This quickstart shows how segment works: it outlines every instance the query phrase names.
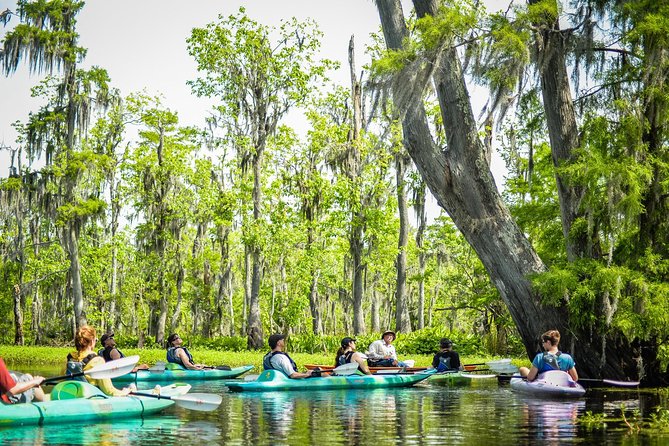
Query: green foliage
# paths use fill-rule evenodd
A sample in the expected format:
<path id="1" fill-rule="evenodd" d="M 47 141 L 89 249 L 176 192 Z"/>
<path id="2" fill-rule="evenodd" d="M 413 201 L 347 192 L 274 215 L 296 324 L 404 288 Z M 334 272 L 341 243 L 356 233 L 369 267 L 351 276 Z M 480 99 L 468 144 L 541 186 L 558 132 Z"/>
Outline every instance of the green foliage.
<path id="1" fill-rule="evenodd" d="M 607 427 L 607 415 L 604 413 L 594 413 L 588 410 L 583 414 L 578 417 L 577 422 L 583 425 L 590 431 L 594 429 L 603 429 Z"/>

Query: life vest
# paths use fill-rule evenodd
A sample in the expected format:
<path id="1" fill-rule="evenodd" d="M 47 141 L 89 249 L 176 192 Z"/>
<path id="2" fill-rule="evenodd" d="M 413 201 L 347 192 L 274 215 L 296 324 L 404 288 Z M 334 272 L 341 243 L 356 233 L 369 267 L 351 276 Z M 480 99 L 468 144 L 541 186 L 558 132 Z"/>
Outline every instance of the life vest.
<path id="1" fill-rule="evenodd" d="M 353 351 L 352 351 L 344 353 L 337 358 L 337 366 L 341 366 L 352 362 L 351 358 L 354 353 Z"/>
<path id="2" fill-rule="evenodd" d="M 442 372 L 447 371 L 452 369 L 452 368 L 450 364 L 451 358 L 450 356 L 446 357 L 442 356 L 439 359 L 439 363 L 437 368 L 437 372 Z"/>
<path id="3" fill-rule="evenodd" d="M 558 359 L 562 352 L 558 351 L 554 356 L 553 354 L 546 352 L 544 352 L 542 358 L 544 365 L 550 367 L 551 370 L 560 370 Z M 541 371 L 545 371 L 545 369 Z"/>
<path id="4" fill-rule="evenodd" d="M 113 360 L 111 356 L 111 351 L 114 349 L 111 347 L 106 347 L 104 348 L 99 350 L 98 352 L 98 356 L 102 356 L 105 360 L 106 362 L 111 361 Z M 118 354 L 119 352 L 121 358 L 125 357 L 125 355 L 118 349 L 117 348 Z"/>
<path id="5" fill-rule="evenodd" d="M 71 354 L 68 354 L 67 359 L 67 363 L 66 374 L 71 375 L 83 373 L 85 366 L 94 358 L 98 356 L 94 353 L 91 353 L 80 361 L 75 361 Z M 78 375 L 70 379 L 86 382 L 85 375 Z"/>
<path id="6" fill-rule="evenodd" d="M 273 370 L 275 369 L 271 363 L 271 359 L 278 354 L 285 355 L 289 360 L 291 365 L 296 372 L 298 369 L 296 363 L 290 357 L 287 353 L 279 351 L 270 352 L 265 355 L 263 359 L 263 366 L 264 370 Z"/>
<path id="7" fill-rule="evenodd" d="M 191 354 L 186 347 L 170 347 L 167 351 L 167 362 L 179 364 L 185 367 L 180 358 L 176 354 L 176 350 L 183 349 L 187 356 L 191 364 L 195 364 L 194 360 Z"/>

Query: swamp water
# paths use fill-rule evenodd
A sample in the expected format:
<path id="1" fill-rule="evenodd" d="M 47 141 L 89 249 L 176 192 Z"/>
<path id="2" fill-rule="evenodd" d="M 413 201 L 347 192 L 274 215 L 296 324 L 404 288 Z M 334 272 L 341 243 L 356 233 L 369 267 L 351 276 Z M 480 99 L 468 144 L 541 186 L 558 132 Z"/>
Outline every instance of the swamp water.
<path id="1" fill-rule="evenodd" d="M 669 444 L 669 430 L 661 431 L 644 429 L 634 434 L 621 418 L 621 404 L 631 425 L 640 420 L 650 420 L 657 407 L 668 408 L 667 400 L 651 393 L 615 389 L 589 390 L 584 398 L 572 401 L 530 399 L 513 393 L 507 385 L 499 385 L 494 379 L 489 383 L 478 381 L 468 387 L 445 387 L 422 384 L 412 388 L 345 391 L 230 393 L 219 383 L 204 382 L 192 383 L 192 391 L 223 394 L 222 405 L 214 412 L 199 412 L 173 407 L 158 415 L 136 420 L 119 420 L 114 422 L 10 428 L 0 429 L 0 444 L 23 445 L 177 445 L 181 444 L 212 445 L 222 444 L 239 445 L 253 444 L 292 445 L 438 445 L 597 444 Z M 577 422 L 587 411 L 597 414 L 606 413 L 606 423 L 585 424 Z M 60 375 L 61 370 L 32 370 L 46 376 Z"/>

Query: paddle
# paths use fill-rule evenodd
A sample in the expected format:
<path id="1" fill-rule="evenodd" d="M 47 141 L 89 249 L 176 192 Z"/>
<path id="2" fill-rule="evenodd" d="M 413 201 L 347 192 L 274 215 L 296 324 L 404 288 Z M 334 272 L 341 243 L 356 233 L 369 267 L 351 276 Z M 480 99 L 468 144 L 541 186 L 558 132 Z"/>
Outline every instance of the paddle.
<path id="1" fill-rule="evenodd" d="M 338 375 L 342 376 L 346 376 L 351 375 L 357 372 L 359 366 L 357 362 L 352 362 L 354 363 L 348 363 L 337 367 L 332 370 L 332 373 Z"/>
<path id="2" fill-rule="evenodd" d="M 587 384 L 590 383 L 597 383 L 606 384 L 612 387 L 617 387 L 634 388 L 640 385 L 640 381 L 621 381 L 606 379 L 599 379 L 579 378 L 578 382 L 580 383 L 583 382 Z"/>
<path id="3" fill-rule="evenodd" d="M 139 392 L 129 392 L 133 395 L 159 399 L 168 399 L 174 401 L 178 406 L 197 411 L 213 411 L 221 404 L 222 398 L 220 395 L 207 393 L 192 393 L 183 395 L 173 396 Z"/>
<path id="4" fill-rule="evenodd" d="M 119 377 L 128 373 L 133 369 L 139 360 L 139 355 L 128 356 L 117 360 L 113 360 L 84 371 L 72 374 L 49 378 L 44 380 L 43 384 L 52 384 L 52 383 L 85 375 L 93 379 L 102 379 Z"/>

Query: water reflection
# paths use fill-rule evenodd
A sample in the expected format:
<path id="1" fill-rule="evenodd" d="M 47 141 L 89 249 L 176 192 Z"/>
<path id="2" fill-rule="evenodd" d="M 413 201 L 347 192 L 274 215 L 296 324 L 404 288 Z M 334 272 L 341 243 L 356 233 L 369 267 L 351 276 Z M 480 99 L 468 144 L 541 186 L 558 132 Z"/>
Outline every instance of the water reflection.
<path id="1" fill-rule="evenodd" d="M 405 445 L 536 444 L 592 443 L 613 444 L 642 444 L 644 437 L 630 438 L 625 424 L 611 419 L 620 417 L 620 407 L 623 403 L 628 411 L 637 410 L 647 418 L 659 404 L 666 408 L 667 399 L 634 391 L 588 391 L 585 398 L 574 401 L 533 400 L 515 394 L 508 386 L 474 385 L 467 387 L 444 387 L 424 385 L 406 389 L 384 389 L 345 391 L 338 390 L 309 392 L 229 393 L 220 382 L 193 383 L 192 391 L 223 394 L 222 405 L 214 412 L 196 412 L 173 406 L 161 414 L 142 420 L 122 420 L 107 423 L 0 429 L 0 444 L 39 445 L 45 444 L 162 445 L 200 444 L 345 445 L 376 445 L 397 444 Z M 607 414 L 608 421 L 605 427 L 585 428 L 576 419 L 586 411 Z"/>

